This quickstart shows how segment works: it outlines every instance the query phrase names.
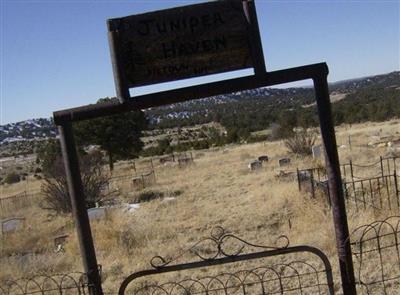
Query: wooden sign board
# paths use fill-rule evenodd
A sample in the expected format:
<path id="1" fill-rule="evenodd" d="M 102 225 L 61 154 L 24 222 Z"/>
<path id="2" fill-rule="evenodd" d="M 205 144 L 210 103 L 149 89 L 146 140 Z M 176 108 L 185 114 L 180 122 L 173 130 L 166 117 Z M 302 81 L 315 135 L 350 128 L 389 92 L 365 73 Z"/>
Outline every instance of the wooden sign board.
<path id="1" fill-rule="evenodd" d="M 124 79 L 124 85 L 128 88 L 170 81 L 248 68 L 252 67 L 250 44 L 251 26 L 244 8 L 244 2 L 240 0 L 221 0 L 158 11 L 108 20 L 111 50 L 114 55 L 113 65 L 119 79 Z"/>

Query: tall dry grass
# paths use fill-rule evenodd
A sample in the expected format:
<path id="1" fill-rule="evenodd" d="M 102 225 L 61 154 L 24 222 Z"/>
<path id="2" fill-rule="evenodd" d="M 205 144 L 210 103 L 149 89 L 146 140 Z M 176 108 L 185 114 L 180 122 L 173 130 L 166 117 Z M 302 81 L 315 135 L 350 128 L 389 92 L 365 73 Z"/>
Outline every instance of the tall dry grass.
<path id="1" fill-rule="evenodd" d="M 292 245 L 307 244 L 321 249 L 329 256 L 337 283 L 339 278 L 332 215 L 323 198 L 311 199 L 309 195 L 298 191 L 296 180 L 281 180 L 274 177 L 280 170 L 295 171 L 297 167 L 305 168 L 323 164 L 319 160 L 291 155 L 292 163 L 287 167 L 281 168 L 278 164 L 278 158 L 289 156 L 283 142 L 275 142 L 235 145 L 194 152 L 195 164 L 180 169 L 175 163 L 160 164 L 154 160 L 157 183 L 147 190 L 164 192 L 166 196 L 173 196 L 176 191 L 182 192 L 174 199 L 157 199 L 140 204 L 140 209 L 130 212 L 123 208 L 112 208 L 105 219 L 91 222 L 98 261 L 103 267 L 104 287 L 115 291 L 122 278 L 134 271 L 149 268 L 149 261 L 155 255 L 171 256 L 183 249 L 187 248 L 200 238 L 209 234 L 210 229 L 217 225 L 227 228 L 237 235 L 257 244 L 273 245 L 278 235 L 287 235 Z M 40 273 L 78 271 L 83 270 L 72 215 L 53 215 L 35 206 L 15 213 L 26 217 L 26 227 L 18 232 L 1 237 L 1 262 L 0 279 L 22 277 Z M 372 135 L 395 135 L 399 130 L 399 120 L 389 122 L 337 127 L 338 145 L 344 145 L 351 134 L 352 148 L 346 147 L 339 148 L 340 160 L 345 163 L 350 160 L 367 163 L 388 152 L 386 147 L 374 148 L 366 147 Z M 350 229 L 387 216 L 393 212 L 356 211 L 350 206 L 348 216 Z M 129 181 L 114 185 L 119 188 L 118 198 L 123 202 L 133 201 L 139 192 L 132 191 Z M 246 164 L 261 155 L 268 155 L 270 159 L 260 171 L 249 171 Z M 56 253 L 52 238 L 61 234 L 69 234 L 65 252 Z M 135 174 L 131 163 L 121 162 L 116 165 L 115 175 Z M 137 170 L 145 169 L 144 159 L 137 162 Z"/>

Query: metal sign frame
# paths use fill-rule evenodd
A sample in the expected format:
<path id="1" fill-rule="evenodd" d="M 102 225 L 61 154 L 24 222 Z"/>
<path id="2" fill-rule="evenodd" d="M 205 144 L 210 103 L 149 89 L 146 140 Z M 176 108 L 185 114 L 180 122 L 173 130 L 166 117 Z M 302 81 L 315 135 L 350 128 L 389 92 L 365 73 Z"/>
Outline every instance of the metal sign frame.
<path id="1" fill-rule="evenodd" d="M 244 17 L 246 21 L 247 39 L 246 45 L 249 47 L 251 64 L 250 66 L 243 66 L 237 69 L 254 68 L 255 74 L 265 73 L 265 65 L 255 5 L 253 0 L 221 0 L 219 1 L 202 3 L 159 11 L 138 15 L 112 19 L 107 20 L 109 46 L 110 48 L 111 58 L 117 96 L 122 103 L 132 98 L 129 91 L 130 87 L 126 62 L 124 55 L 124 41 L 128 38 L 124 36 L 124 27 L 129 25 L 130 19 L 137 17 L 142 17 L 146 16 L 154 24 L 156 18 L 165 13 L 170 15 L 172 10 L 177 15 L 183 17 L 182 11 L 190 9 L 201 12 L 204 6 L 209 11 L 214 6 L 223 3 L 228 6 L 242 5 Z M 205 73 L 194 75 L 188 75 L 184 77 L 173 78 L 162 81 L 155 81 L 152 83 L 145 83 L 144 85 L 166 82 L 218 73 L 229 71 L 225 69 L 219 69 L 210 73 Z M 141 53 L 135 52 L 136 56 L 130 59 L 144 59 L 148 57 Z"/>
<path id="2" fill-rule="evenodd" d="M 326 63 L 320 63 L 276 71 L 266 72 L 262 48 L 258 46 L 254 49 L 253 60 L 255 66 L 253 75 L 188 87 L 137 96 L 133 99 L 130 99 L 129 89 L 121 74 L 120 62 L 111 47 L 112 52 L 117 95 L 121 103 L 113 103 L 95 104 L 59 111 L 53 113 L 55 123 L 58 127 L 72 207 L 85 271 L 91 284 L 90 294 L 103 294 L 94 245 L 84 195 L 75 141 L 72 126 L 73 122 L 139 110 L 218 95 L 240 91 L 309 79 L 312 79 L 315 92 L 322 139 L 326 153 L 326 162 L 336 239 L 343 292 L 347 295 L 356 294 L 354 273 L 349 239 L 349 232 L 344 198 L 343 193 L 338 154 L 327 81 L 328 67 Z M 243 0 L 248 5 L 253 25 L 253 36 L 261 45 L 254 4 L 253 0 Z"/>
<path id="3" fill-rule="evenodd" d="M 97 271 L 97 261 L 85 202 L 75 141 L 71 122 L 96 118 L 110 115 L 142 110 L 153 107 L 203 98 L 217 95 L 309 79 L 313 80 L 320 124 L 321 134 L 326 154 L 326 164 L 329 182 L 336 239 L 343 290 L 345 295 L 356 294 L 353 268 L 350 245 L 348 240 L 349 232 L 341 178 L 338 154 L 327 81 L 328 67 L 325 62 L 304 66 L 216 82 L 139 96 L 124 103 L 113 103 L 95 104 L 54 112 L 54 122 L 58 126 L 74 216 L 76 224 L 84 266 L 90 280 L 93 284 L 93 294 L 102 294 L 100 277 Z"/>

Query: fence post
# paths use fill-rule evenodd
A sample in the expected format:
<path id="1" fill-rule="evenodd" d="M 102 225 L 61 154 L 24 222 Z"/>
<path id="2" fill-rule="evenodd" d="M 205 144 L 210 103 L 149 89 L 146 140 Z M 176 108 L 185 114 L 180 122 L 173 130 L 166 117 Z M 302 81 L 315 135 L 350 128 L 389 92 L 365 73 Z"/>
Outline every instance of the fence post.
<path id="1" fill-rule="evenodd" d="M 352 182 L 354 182 L 354 178 L 353 169 L 352 160 L 349 161 L 350 169 L 350 170 Z"/>
<path id="2" fill-rule="evenodd" d="M 356 204 L 356 208 L 358 212 L 357 204 L 357 201 L 356 190 L 354 178 L 353 167 L 352 161 L 351 159 L 349 163 L 350 167 L 351 179 L 353 189 L 353 193 Z"/>
<path id="3" fill-rule="evenodd" d="M 63 125 L 58 126 L 59 130 L 61 146 L 68 185 L 68 189 L 71 200 L 73 213 L 77 231 L 81 255 L 84 267 L 89 283 L 89 295 L 103 295 L 100 276 L 96 256 L 89 220 L 81 177 L 77 152 L 71 122 L 64 122 Z"/>
<path id="4" fill-rule="evenodd" d="M 396 197 L 398 208 L 400 208 L 399 197 L 399 191 L 397 179 L 397 174 L 395 169 L 393 174 L 394 178 L 395 190 Z"/>
<path id="5" fill-rule="evenodd" d="M 300 179 L 299 170 L 300 169 L 296 168 L 297 174 L 298 186 L 300 192 L 301 190 L 301 184 Z"/>
<path id="6" fill-rule="evenodd" d="M 350 152 L 352 150 L 351 141 L 351 135 L 348 135 L 348 144 L 350 148 Z"/>
<path id="7" fill-rule="evenodd" d="M 382 179 L 384 176 L 384 172 L 383 163 L 383 159 L 381 155 L 380 157 L 380 161 L 381 173 Z"/>
<path id="8" fill-rule="evenodd" d="M 153 160 L 151 157 L 150 161 L 152 170 L 154 170 Z"/>
<path id="9" fill-rule="evenodd" d="M 342 183 L 338 153 L 334 127 L 333 123 L 327 78 L 328 70 L 326 67 L 326 72 L 322 76 L 318 76 L 313 78 L 314 85 L 321 131 L 321 135 L 325 150 L 325 157 L 328 179 L 328 184 L 330 189 L 333 217 L 339 261 L 343 293 L 345 295 L 356 295 L 355 279 L 352 258 L 346 209 L 344 200 Z"/>
<path id="10" fill-rule="evenodd" d="M 310 179 L 311 183 L 312 195 L 313 200 L 315 197 L 315 188 L 314 177 L 314 173 L 312 169 L 308 170 L 310 171 Z"/>

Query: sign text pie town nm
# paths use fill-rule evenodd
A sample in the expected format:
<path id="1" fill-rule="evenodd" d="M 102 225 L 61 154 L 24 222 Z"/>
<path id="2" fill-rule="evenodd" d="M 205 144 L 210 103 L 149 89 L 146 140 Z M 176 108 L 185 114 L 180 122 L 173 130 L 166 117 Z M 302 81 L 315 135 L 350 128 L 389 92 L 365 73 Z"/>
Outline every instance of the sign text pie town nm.
<path id="1" fill-rule="evenodd" d="M 244 9 L 242 0 L 220 0 L 148 13 L 113 19 L 109 20 L 109 31 L 116 33 L 115 44 L 117 59 L 127 87 L 134 87 L 217 73 L 242 69 L 252 67 L 249 32 L 250 25 Z"/>

